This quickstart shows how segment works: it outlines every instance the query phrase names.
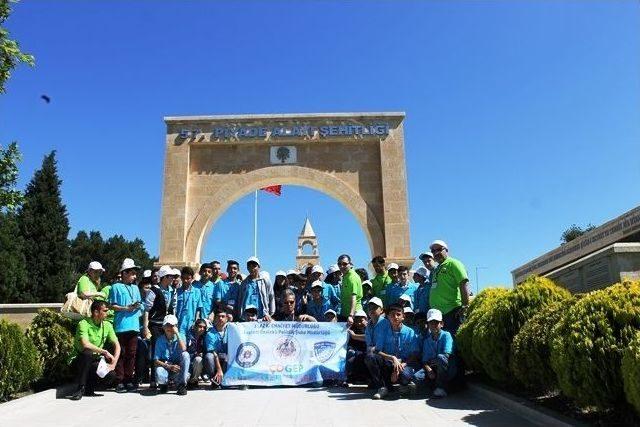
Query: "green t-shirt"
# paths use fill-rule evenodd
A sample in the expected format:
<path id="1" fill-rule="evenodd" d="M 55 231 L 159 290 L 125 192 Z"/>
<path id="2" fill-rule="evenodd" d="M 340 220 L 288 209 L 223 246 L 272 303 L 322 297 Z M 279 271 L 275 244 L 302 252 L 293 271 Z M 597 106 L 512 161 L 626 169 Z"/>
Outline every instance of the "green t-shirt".
<path id="1" fill-rule="evenodd" d="M 77 327 L 74 342 L 74 346 L 76 353 L 82 352 L 83 348 L 81 341 L 82 337 L 86 339 L 92 344 L 100 348 L 104 348 L 104 345 L 107 341 L 115 343 L 117 339 L 112 323 L 103 320 L 100 325 L 96 325 L 91 318 L 87 318 L 80 321 Z"/>
<path id="2" fill-rule="evenodd" d="M 432 276 L 432 283 L 429 300 L 431 307 L 440 310 L 444 315 L 462 305 L 461 295 L 459 286 L 462 281 L 468 279 L 466 270 L 463 264 L 454 258 L 449 257 L 437 266 Z"/>
<path id="3" fill-rule="evenodd" d="M 351 268 L 348 273 L 344 275 L 342 280 L 341 295 L 341 314 L 346 317 L 351 313 L 351 300 L 353 295 L 356 294 L 356 311 L 362 309 L 362 305 L 361 302 L 363 295 L 362 283 L 359 275 Z"/>
<path id="4" fill-rule="evenodd" d="M 77 286 L 77 293 L 79 294 L 83 292 L 89 292 L 93 293 L 97 292 L 97 289 L 93 281 L 85 274 L 86 275 L 82 275 L 78 281 Z"/>
<path id="5" fill-rule="evenodd" d="M 374 295 L 384 301 L 385 294 L 385 290 L 387 285 L 392 283 L 392 281 L 388 274 L 386 273 L 376 275 L 371 281 L 372 283 L 372 290 Z"/>
<path id="6" fill-rule="evenodd" d="M 111 285 L 105 285 L 100 291 L 104 296 L 103 300 L 108 301 L 109 299 L 109 295 L 111 287 Z M 114 317 L 114 313 L 113 309 L 109 309 L 108 314 L 106 320 L 112 323 L 113 323 Z"/>

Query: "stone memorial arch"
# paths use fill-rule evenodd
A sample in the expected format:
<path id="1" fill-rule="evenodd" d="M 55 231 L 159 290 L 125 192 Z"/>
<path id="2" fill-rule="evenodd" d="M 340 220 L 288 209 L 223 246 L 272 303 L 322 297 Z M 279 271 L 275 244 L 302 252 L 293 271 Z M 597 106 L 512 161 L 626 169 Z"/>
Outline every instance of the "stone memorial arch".
<path id="1" fill-rule="evenodd" d="M 338 200 L 355 216 L 366 236 L 372 255 L 384 255 L 389 261 L 410 266 L 413 262 L 410 246 L 403 126 L 404 113 L 325 113 L 321 114 L 296 114 L 164 117 L 167 128 L 159 264 L 199 266 L 206 237 L 215 222 L 235 201 L 257 189 L 272 185 L 298 185 L 318 190 Z M 340 224 L 335 224 L 335 233 L 340 233 Z M 252 251 L 247 247 L 247 257 Z"/>

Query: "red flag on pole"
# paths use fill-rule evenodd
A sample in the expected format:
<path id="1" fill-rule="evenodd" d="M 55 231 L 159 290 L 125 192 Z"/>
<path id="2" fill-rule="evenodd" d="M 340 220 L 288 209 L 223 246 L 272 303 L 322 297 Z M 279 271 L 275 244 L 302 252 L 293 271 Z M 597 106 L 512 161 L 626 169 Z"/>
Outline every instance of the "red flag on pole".
<path id="1" fill-rule="evenodd" d="M 270 186 L 262 188 L 260 189 L 262 190 L 277 196 L 280 196 L 281 194 L 281 185 L 272 185 L 274 186 Z"/>

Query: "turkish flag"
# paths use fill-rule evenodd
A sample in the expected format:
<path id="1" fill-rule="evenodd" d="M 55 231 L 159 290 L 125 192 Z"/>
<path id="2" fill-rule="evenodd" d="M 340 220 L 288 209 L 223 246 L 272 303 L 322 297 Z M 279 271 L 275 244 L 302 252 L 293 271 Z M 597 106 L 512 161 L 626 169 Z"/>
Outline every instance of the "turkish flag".
<path id="1" fill-rule="evenodd" d="M 271 186 L 265 187 L 260 190 L 262 190 L 275 195 L 278 196 L 282 195 L 281 194 L 281 190 L 282 186 L 280 185 L 275 185 Z"/>

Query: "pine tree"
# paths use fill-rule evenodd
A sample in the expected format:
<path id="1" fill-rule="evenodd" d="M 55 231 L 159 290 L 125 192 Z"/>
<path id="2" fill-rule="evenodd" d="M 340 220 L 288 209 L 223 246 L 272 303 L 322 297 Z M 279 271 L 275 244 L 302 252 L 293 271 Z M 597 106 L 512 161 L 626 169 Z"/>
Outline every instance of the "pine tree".
<path id="1" fill-rule="evenodd" d="M 69 226 L 66 208 L 61 199 L 60 189 L 61 181 L 58 177 L 55 150 L 44 158 L 41 169 L 36 171 L 31 181 L 26 188 L 23 205 L 19 212 L 19 225 L 21 234 L 24 239 L 24 255 L 29 274 L 28 283 L 29 289 L 27 294 L 34 300 L 38 302 L 62 302 L 66 293 L 72 291 L 74 286 L 71 279 L 70 252 L 68 242 Z"/>
<path id="2" fill-rule="evenodd" d="M 15 212 L 7 211 L 9 212 L 0 212 L 0 303 L 32 302 L 33 300 L 26 286 L 27 273 L 25 260 L 23 252 L 23 240 L 20 234 L 17 220 Z"/>

